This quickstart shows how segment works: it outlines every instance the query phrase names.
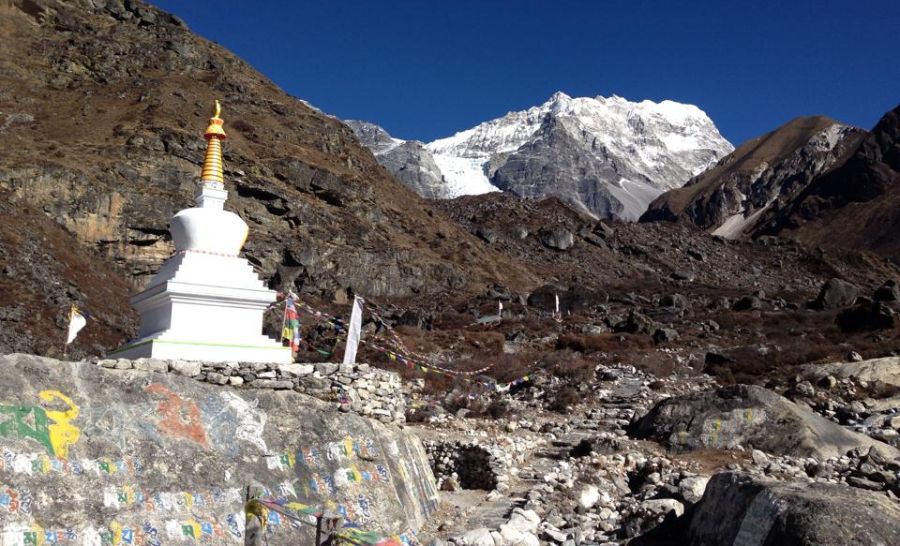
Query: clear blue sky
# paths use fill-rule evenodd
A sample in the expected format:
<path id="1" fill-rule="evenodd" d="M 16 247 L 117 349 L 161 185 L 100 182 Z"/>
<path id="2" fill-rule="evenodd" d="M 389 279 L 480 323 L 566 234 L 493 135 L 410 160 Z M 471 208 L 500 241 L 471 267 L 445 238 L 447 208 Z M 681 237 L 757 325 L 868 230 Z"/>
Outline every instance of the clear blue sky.
<path id="1" fill-rule="evenodd" d="M 195 32 L 230 49 L 289 92 L 338 117 L 376 122 L 397 137 L 429 141 L 512 111 L 542 103 L 557 89 L 573 96 L 618 95 L 631 99 L 668 99 L 695 104 L 708 113 L 725 137 L 737 144 L 801 115 L 824 114 L 868 129 L 900 99 L 900 0 L 624 1 L 552 0 L 391 1 L 387 0 L 255 1 L 223 0 L 152 0 L 156 5 L 183 18 Z"/>

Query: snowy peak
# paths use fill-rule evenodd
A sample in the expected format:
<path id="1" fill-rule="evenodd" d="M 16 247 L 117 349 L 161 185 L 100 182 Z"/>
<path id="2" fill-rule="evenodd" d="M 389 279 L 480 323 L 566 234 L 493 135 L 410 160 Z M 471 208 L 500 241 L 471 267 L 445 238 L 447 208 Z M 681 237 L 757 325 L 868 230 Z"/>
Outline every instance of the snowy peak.
<path id="1" fill-rule="evenodd" d="M 619 96 L 573 97 L 557 91 L 543 104 L 505 115 L 424 145 L 441 172 L 448 196 L 482 193 L 502 189 L 524 197 L 538 198 L 556 196 L 585 211 L 600 217 L 636 220 L 655 197 L 669 189 L 677 188 L 734 149 L 721 135 L 710 118 L 696 106 L 666 100 L 633 102 Z M 554 121 L 552 142 L 542 140 L 547 138 L 546 124 L 549 118 Z M 372 150 L 387 149 L 390 142 L 382 137 Z"/>

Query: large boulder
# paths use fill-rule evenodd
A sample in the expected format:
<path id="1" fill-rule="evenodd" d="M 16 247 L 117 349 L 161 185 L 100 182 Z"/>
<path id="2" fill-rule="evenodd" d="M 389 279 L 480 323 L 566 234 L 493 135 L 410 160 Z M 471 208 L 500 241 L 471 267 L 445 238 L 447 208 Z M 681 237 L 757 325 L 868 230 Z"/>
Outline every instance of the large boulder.
<path id="1" fill-rule="evenodd" d="M 900 288 L 896 281 L 890 280 L 886 282 L 874 292 L 873 297 L 874 301 L 887 302 L 895 302 L 900 301 Z"/>
<path id="2" fill-rule="evenodd" d="M 707 485 L 704 496 L 691 515 L 685 535 L 678 543 L 693 546 L 732 546 L 736 545 L 771 546 L 781 545 L 804 546 L 882 546 L 900 544 L 900 505 L 882 494 L 836 484 L 771 482 L 737 473 L 722 473 L 713 477 Z"/>
<path id="3" fill-rule="evenodd" d="M 650 318 L 636 310 L 631 310 L 627 318 L 613 325 L 614 332 L 623 332 L 635 334 L 651 334 L 655 332 L 657 328 L 657 324 Z"/>
<path id="4" fill-rule="evenodd" d="M 527 298 L 527 304 L 547 312 L 554 312 L 556 303 L 556 297 L 559 296 L 559 309 L 562 314 L 580 311 L 604 304 L 609 300 L 608 296 L 605 292 L 586 289 L 581 286 L 573 286 L 566 288 L 548 284 L 535 289 Z"/>
<path id="5" fill-rule="evenodd" d="M 47 544 L 44 534 L 78 537 L 65 544 L 126 544 L 115 536 L 129 536 L 132 544 L 244 544 L 244 494 L 249 485 L 264 487 L 264 496 L 308 515 L 327 509 L 339 511 L 349 522 L 382 537 L 419 528 L 437 505 L 437 490 L 422 444 L 408 432 L 351 414 L 340 413 L 332 406 L 293 391 L 242 389 L 211 385 L 179 374 L 127 369 L 106 369 L 88 362 L 64 362 L 25 355 L 0 356 L 4 377 L 0 385 L 0 478 L 5 499 L 16 501 L 0 512 L 1 544 Z M 271 546 L 312 542 L 314 531 L 310 526 L 295 527 L 285 518 L 270 514 L 266 539 Z"/>
<path id="6" fill-rule="evenodd" d="M 837 379 L 851 379 L 870 383 L 877 382 L 900 387 L 900 357 L 886 357 L 874 359 L 864 360 L 856 362 L 841 362 L 821 364 L 810 364 L 802 367 L 802 376 L 814 383 L 820 381 L 829 376 L 833 376 Z"/>
<path id="7" fill-rule="evenodd" d="M 548 228 L 542 228 L 537 235 L 541 243 L 548 248 L 556 250 L 567 250 L 573 246 L 575 241 L 573 233 L 567 229 L 561 226 L 552 226 Z"/>
<path id="8" fill-rule="evenodd" d="M 841 311 L 837 316 L 835 321 L 842 332 L 851 333 L 887 329 L 893 328 L 895 324 L 894 312 L 883 303 L 874 301 L 864 301 Z"/>
<path id="9" fill-rule="evenodd" d="M 859 293 L 859 289 L 852 284 L 837 278 L 832 278 L 825 282 L 821 288 L 817 298 L 809 304 L 810 308 L 818 310 L 828 310 L 839 309 L 853 304 Z"/>
<path id="10" fill-rule="evenodd" d="M 900 456 L 896 449 L 862 434 L 852 432 L 765 388 L 748 385 L 736 385 L 714 390 L 666 399 L 660 402 L 643 417 L 633 422 L 628 432 L 634 437 L 656 440 L 677 451 L 704 449 L 733 449 L 739 446 L 747 448 L 751 447 L 779 455 L 814 456 L 823 459 L 840 456 L 853 448 L 874 446 L 891 459 Z"/>

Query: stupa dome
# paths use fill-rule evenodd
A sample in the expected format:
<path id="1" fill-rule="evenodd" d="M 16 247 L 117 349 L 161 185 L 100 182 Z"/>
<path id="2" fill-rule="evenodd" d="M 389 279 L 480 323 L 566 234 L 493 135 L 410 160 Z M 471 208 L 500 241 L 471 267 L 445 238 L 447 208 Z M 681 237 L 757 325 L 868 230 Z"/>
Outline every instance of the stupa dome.
<path id="1" fill-rule="evenodd" d="M 220 105 L 216 100 L 216 110 L 204 135 L 208 142 L 201 178 L 201 191 L 197 197 L 197 206 L 180 211 L 171 219 L 170 231 L 177 251 L 197 251 L 228 255 L 237 255 L 245 242 L 248 234 L 248 225 L 237 215 L 222 208 L 228 193 L 224 190 L 221 143 L 226 137 L 220 113 Z"/>

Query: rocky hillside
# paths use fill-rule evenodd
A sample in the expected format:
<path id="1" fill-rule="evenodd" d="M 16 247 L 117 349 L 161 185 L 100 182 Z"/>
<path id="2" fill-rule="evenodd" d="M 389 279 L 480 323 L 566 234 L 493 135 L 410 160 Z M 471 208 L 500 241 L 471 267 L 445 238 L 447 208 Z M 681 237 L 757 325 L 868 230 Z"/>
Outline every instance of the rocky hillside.
<path id="1" fill-rule="evenodd" d="M 426 196 L 452 197 L 489 192 L 500 189 L 525 198 L 558 197 L 575 208 L 593 216 L 631 220 L 637 219 L 652 199 L 667 189 L 676 188 L 733 149 L 703 112 L 694 106 L 667 101 L 656 103 L 646 100 L 636 104 L 620 97 L 573 98 L 557 92 L 542 105 L 485 122 L 473 128 L 424 145 L 392 138 L 383 129 L 369 124 L 356 126 L 361 141 L 373 150 L 381 163 L 415 190 Z M 443 192 L 435 192 L 434 187 L 440 183 Z"/>
<path id="2" fill-rule="evenodd" d="M 791 237 L 815 245 L 868 249 L 900 261 L 900 134 L 900 105 L 883 116 L 876 126 L 856 146 L 849 158 L 838 167 L 817 177 L 796 198 L 782 206 L 769 212 L 762 218 L 757 232 Z"/>
<path id="3" fill-rule="evenodd" d="M 771 208 L 778 208 L 798 195 L 818 175 L 844 160 L 865 135 L 864 131 L 844 125 L 824 116 L 797 118 L 767 134 L 749 141 L 721 160 L 712 168 L 693 178 L 682 188 L 670 190 L 653 201 L 641 218 L 642 221 L 668 220 L 686 221 L 712 233 L 730 238 L 753 232 L 764 212 Z"/>
<path id="4" fill-rule="evenodd" d="M 191 33 L 179 19 L 139 2 L 72 0 L 24 0 L 0 3 L 0 175 L 0 198 L 21 214 L 48 218 L 72 236 L 72 253 L 83 253 L 98 275 L 115 275 L 138 288 L 173 250 L 166 230 L 172 213 L 192 203 L 205 143 L 201 135 L 215 98 L 221 99 L 229 138 L 225 146 L 226 185 L 230 193 L 229 207 L 250 225 L 251 235 L 244 253 L 274 287 L 289 286 L 327 300 L 345 298 L 348 288 L 373 296 L 402 297 L 448 290 L 479 290 L 502 276 L 508 283 L 527 285 L 531 279 L 392 178 L 344 125 L 289 96 L 230 52 Z M 21 275 L 4 298 L 22 302 L 61 283 L 85 287 L 98 280 L 88 269 L 80 273 L 50 273 L 36 283 Z M 106 305 L 86 292 L 63 297 L 57 310 L 46 308 L 50 321 L 60 318 L 72 300 L 94 310 Z M 21 230 L 13 240 L 4 238 L 5 255 L 19 255 L 15 245 L 41 247 L 40 231 Z M 3 331 L 19 331 L 17 325 L 4 322 Z M 114 303 L 121 310 L 129 308 L 124 297 Z"/>

